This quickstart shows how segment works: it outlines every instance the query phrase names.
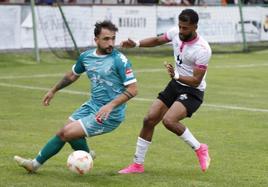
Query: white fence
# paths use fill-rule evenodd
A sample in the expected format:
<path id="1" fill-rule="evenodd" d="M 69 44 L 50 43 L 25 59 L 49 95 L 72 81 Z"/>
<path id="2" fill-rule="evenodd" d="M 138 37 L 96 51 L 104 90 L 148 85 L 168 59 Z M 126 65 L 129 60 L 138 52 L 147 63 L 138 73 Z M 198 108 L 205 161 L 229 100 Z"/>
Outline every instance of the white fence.
<path id="1" fill-rule="evenodd" d="M 154 36 L 165 32 L 170 28 L 177 25 L 178 21 L 178 14 L 186 7 L 164 6 L 64 6 L 63 9 L 78 46 L 79 47 L 94 46 L 94 36 L 93 31 L 95 22 L 106 19 L 110 20 L 118 26 L 119 30 L 116 41 L 117 45 L 122 40 L 130 37 L 134 39 L 140 39 L 145 37 Z M 242 42 L 240 17 L 238 7 L 189 7 L 196 10 L 199 14 L 200 18 L 198 32 L 210 42 L 215 43 L 238 42 Z M 33 42 L 32 23 L 30 7 L 26 6 L 0 6 L 0 49 L 16 49 L 33 48 Z M 36 6 L 38 43 L 40 48 L 55 47 L 67 47 L 72 44 L 67 42 L 64 38 L 66 34 L 66 30 L 61 27 L 63 21 L 57 7 L 47 6 Z M 244 24 L 247 41 L 268 41 L 268 7 L 243 7 Z"/>

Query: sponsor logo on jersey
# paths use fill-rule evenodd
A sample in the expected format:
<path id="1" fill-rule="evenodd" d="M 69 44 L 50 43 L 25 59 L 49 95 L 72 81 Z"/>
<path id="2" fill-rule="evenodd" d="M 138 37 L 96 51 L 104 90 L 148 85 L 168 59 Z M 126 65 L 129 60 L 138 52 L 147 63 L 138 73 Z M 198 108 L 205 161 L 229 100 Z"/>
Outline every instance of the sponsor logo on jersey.
<path id="1" fill-rule="evenodd" d="M 126 78 L 130 78 L 134 77 L 132 70 L 133 69 L 126 69 Z"/>

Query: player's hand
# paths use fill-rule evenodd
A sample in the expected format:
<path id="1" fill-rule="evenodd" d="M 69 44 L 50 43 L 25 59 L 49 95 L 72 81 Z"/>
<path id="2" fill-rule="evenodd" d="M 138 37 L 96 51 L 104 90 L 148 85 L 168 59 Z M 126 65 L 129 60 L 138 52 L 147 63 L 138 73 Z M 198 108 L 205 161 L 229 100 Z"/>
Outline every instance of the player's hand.
<path id="1" fill-rule="evenodd" d="M 136 46 L 136 42 L 133 40 L 129 38 L 128 39 L 128 40 L 123 41 L 120 43 L 120 47 L 125 48 L 134 48 Z"/>
<path id="2" fill-rule="evenodd" d="M 51 100 L 54 96 L 54 94 L 51 90 L 47 92 L 43 99 L 43 104 L 44 106 L 48 106 L 49 105 Z"/>
<path id="3" fill-rule="evenodd" d="M 173 64 L 167 63 L 165 60 L 164 65 L 166 68 L 168 73 L 171 78 L 174 78 L 175 75 L 174 68 L 172 65 Z"/>
<path id="4" fill-rule="evenodd" d="M 100 124 L 102 123 L 102 120 L 107 120 L 110 114 L 113 109 L 112 105 L 108 104 L 107 104 L 103 106 L 102 106 L 97 113 L 95 117 L 97 122 Z"/>

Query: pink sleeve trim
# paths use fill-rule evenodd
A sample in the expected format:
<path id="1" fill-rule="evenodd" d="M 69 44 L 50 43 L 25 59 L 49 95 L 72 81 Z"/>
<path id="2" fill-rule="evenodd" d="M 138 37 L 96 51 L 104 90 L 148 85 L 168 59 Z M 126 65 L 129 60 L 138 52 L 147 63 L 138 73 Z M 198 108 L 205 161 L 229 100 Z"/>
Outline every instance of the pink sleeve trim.
<path id="1" fill-rule="evenodd" d="M 200 64 L 196 64 L 195 66 L 200 69 L 207 70 L 207 66 L 205 65 Z"/>
<path id="2" fill-rule="evenodd" d="M 165 34 L 161 36 L 167 41 L 169 42 L 172 41 L 168 38 L 167 33 L 163 33 Z"/>

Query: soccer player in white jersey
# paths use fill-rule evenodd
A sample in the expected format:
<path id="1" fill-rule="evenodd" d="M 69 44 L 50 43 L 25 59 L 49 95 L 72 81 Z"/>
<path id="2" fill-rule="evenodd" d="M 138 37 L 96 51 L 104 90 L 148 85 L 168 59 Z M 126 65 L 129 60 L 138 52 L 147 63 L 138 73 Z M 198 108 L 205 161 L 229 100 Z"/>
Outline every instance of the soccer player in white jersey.
<path id="1" fill-rule="evenodd" d="M 125 48 L 138 47 L 152 47 L 161 45 L 170 42 L 172 42 L 174 52 L 175 66 L 166 63 L 165 65 L 170 76 L 171 80 L 163 91 L 159 93 L 158 97 L 153 103 L 147 115 L 144 119 L 142 128 L 137 141 L 134 162 L 127 167 L 119 171 L 120 174 L 137 173 L 144 173 L 144 162 L 146 153 L 151 142 L 155 126 L 161 121 L 168 130 L 174 133 L 187 143 L 195 152 L 199 161 L 202 172 L 208 169 L 210 163 L 210 159 L 207 145 L 199 142 L 193 135 L 188 128 L 181 123 L 181 120 L 187 117 L 191 117 L 194 112 L 199 108 L 202 103 L 206 84 L 205 79 L 207 68 L 211 55 L 211 50 L 209 45 L 196 31 L 199 18 L 197 13 L 191 9 L 185 9 L 180 13 L 178 26 L 168 31 L 163 35 L 156 37 L 147 38 L 139 41 L 134 41 L 130 39 L 121 42 L 121 46 Z"/>
<path id="2" fill-rule="evenodd" d="M 86 51 L 82 53 L 70 72 L 67 72 L 61 81 L 56 84 L 44 97 L 43 102 L 45 106 L 49 105 L 56 92 L 76 81 L 84 71 L 91 82 L 91 98 L 83 104 L 70 116 L 68 121 L 65 126 L 58 131 L 47 143 L 33 160 L 23 158 L 19 156 L 15 156 L 14 158 L 18 165 L 23 167 L 29 172 L 34 172 L 50 158 L 59 152 L 67 141 L 74 150 L 83 150 L 91 153 L 87 144 L 85 137 L 90 137 L 110 132 L 117 128 L 124 119 L 125 116 L 126 102 L 137 94 L 137 90 L 136 79 L 132 70 L 131 64 L 127 58 L 120 52 L 114 48 L 117 28 L 114 24 L 109 21 L 104 21 L 96 23 L 94 32 L 97 48 Z"/>

